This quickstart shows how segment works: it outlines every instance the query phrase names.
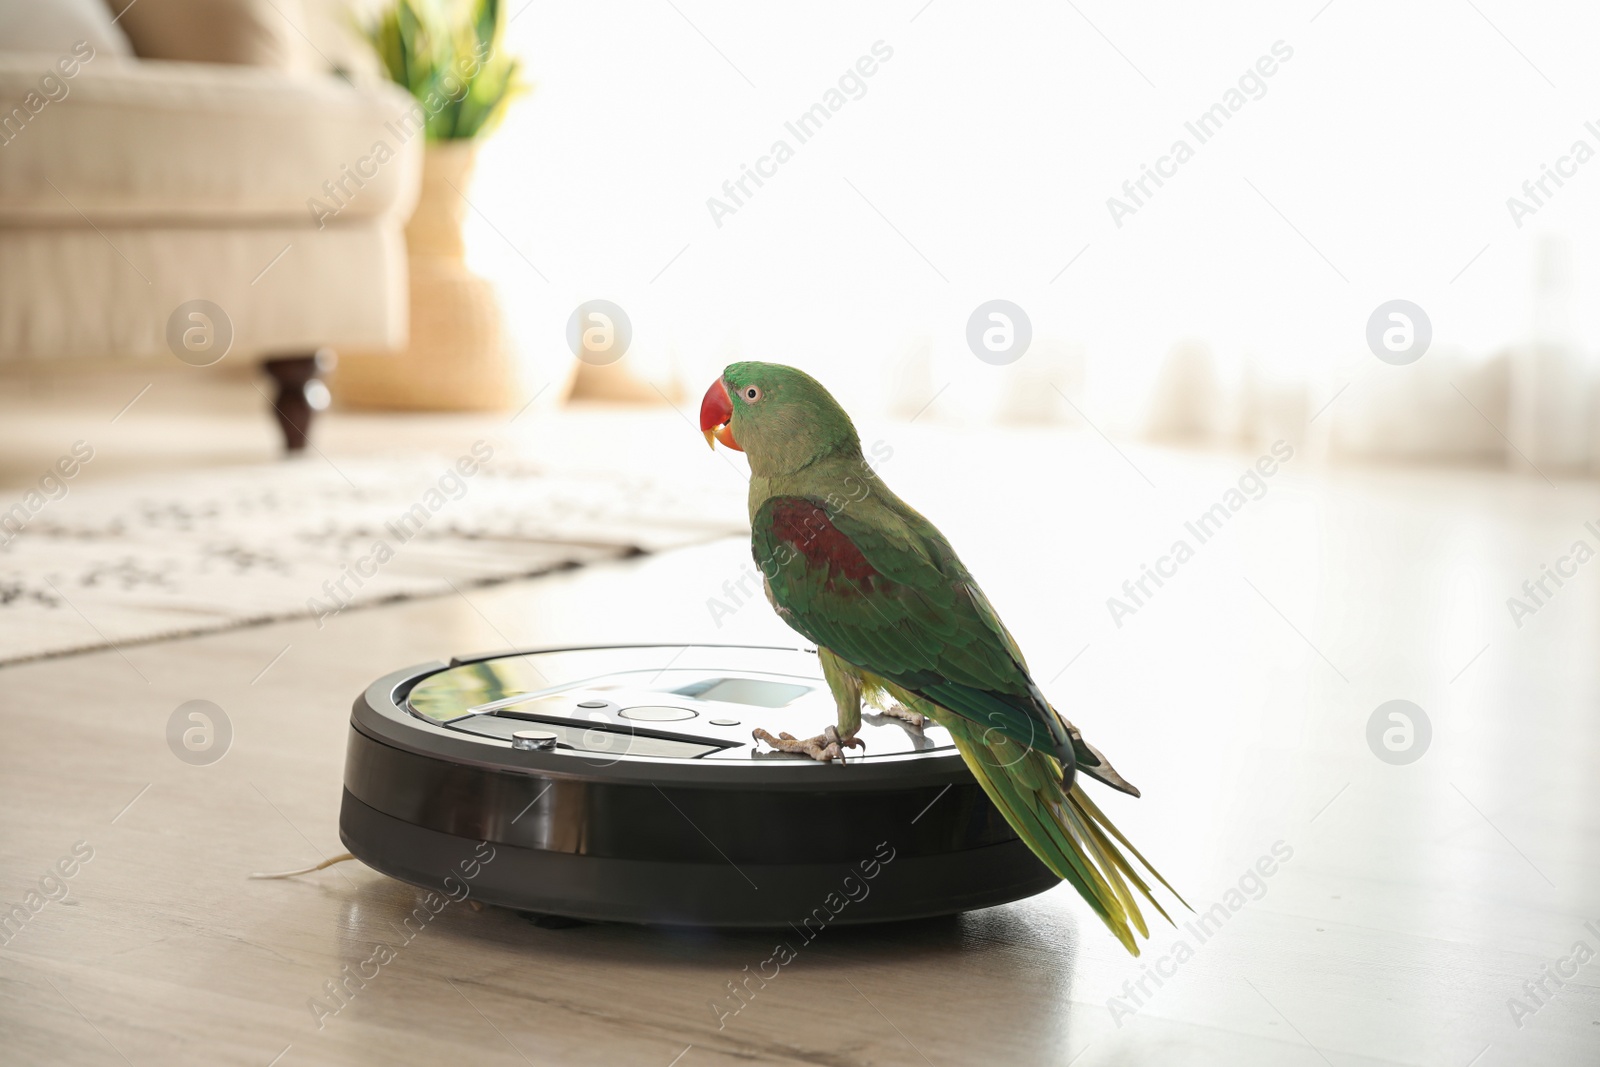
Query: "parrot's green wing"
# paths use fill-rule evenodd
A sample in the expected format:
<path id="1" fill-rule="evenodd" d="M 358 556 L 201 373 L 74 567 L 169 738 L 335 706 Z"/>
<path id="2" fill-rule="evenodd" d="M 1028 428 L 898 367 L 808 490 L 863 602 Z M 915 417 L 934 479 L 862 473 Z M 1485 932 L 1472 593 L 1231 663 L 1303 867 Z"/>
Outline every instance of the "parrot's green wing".
<path id="1" fill-rule="evenodd" d="M 970 769 L 1011 825 L 1057 875 L 1070 882 L 1133 953 L 1138 951 L 1128 926 L 1149 935 L 1126 883 L 1131 881 L 1165 918 L 1165 913 L 1107 833 L 1147 864 L 1074 782 L 1063 780 L 1062 769 L 1077 765 L 1102 780 L 1137 794 L 1051 707 L 1029 675 L 1019 649 L 959 559 L 934 527 L 914 512 L 871 500 L 830 511 L 822 500 L 806 496 L 779 496 L 764 501 L 752 517 L 752 549 L 780 616 L 804 636 L 861 671 L 885 682 L 894 696 L 948 728 Z"/>
<path id="2" fill-rule="evenodd" d="M 1029 677 L 1016 648 L 974 582 L 930 524 L 928 537 L 879 507 L 879 516 L 867 515 L 868 507 L 845 508 L 830 516 L 821 502 L 806 497 L 776 497 L 765 502 L 752 520 L 754 555 L 766 576 L 778 609 L 798 631 L 847 661 L 1029 747 L 1071 750 L 1065 729 Z"/>
<path id="3" fill-rule="evenodd" d="M 752 549 L 780 614 L 799 632 L 844 659 L 975 723 L 978 737 L 996 733 L 1028 747 L 1049 751 L 1064 763 L 1136 797 L 1139 793 L 1051 707 L 1030 676 L 1020 650 L 973 579 L 938 530 L 914 511 L 893 509 L 874 500 L 830 511 L 819 498 L 780 495 L 764 502 L 752 518 Z"/>

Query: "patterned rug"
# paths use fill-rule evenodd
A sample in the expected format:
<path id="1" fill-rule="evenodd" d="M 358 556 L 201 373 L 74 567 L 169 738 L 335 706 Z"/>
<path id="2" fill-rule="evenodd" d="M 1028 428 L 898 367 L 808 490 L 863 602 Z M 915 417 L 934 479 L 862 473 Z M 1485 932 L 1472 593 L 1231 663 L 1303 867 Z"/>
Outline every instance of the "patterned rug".
<path id="1" fill-rule="evenodd" d="M 329 462 L 313 457 L 265 465 L 200 471 L 118 483 L 72 485 L 58 498 L 35 492 L 0 517 L 0 664 L 296 617 L 330 619 L 351 608 L 392 600 L 452 593 L 452 584 L 464 588 L 714 539 L 744 530 L 743 493 L 736 478 L 691 484 L 600 474 L 559 473 L 513 457 L 463 455 Z"/>

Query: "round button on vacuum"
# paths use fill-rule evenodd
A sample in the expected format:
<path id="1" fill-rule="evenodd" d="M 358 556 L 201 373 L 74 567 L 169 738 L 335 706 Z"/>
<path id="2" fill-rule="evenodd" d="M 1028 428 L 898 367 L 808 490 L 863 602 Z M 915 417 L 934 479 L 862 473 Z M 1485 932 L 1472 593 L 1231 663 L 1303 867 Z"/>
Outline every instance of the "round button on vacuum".
<path id="1" fill-rule="evenodd" d="M 693 710 L 681 707 L 663 706 L 639 706 L 623 709 L 619 713 L 622 718 L 638 721 L 678 721 L 694 718 L 698 714 Z"/>
<path id="2" fill-rule="evenodd" d="M 512 736 L 512 744 L 514 749 L 523 750 L 555 749 L 560 736 L 555 733 L 543 730 L 523 730 L 515 732 Z"/>
<path id="3" fill-rule="evenodd" d="M 711 725 L 726 727 L 731 727 L 740 725 L 740 720 L 727 718 L 709 719 Z"/>
<path id="4" fill-rule="evenodd" d="M 608 707 L 608 702 L 601 700 L 586 700 L 577 703 L 576 707 L 588 709 L 596 709 Z"/>

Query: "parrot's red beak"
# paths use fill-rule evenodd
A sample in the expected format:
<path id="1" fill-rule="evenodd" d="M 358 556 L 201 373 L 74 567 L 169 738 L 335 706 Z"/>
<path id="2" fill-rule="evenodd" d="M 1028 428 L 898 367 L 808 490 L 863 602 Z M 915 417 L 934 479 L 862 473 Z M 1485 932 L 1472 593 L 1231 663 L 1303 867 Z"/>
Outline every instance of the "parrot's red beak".
<path id="1" fill-rule="evenodd" d="M 732 450 L 744 451 L 735 439 L 729 425 L 734 411 L 729 392 L 722 380 L 718 378 L 707 391 L 702 401 L 700 416 L 701 428 L 709 445 L 714 449 L 714 442 L 719 441 Z"/>

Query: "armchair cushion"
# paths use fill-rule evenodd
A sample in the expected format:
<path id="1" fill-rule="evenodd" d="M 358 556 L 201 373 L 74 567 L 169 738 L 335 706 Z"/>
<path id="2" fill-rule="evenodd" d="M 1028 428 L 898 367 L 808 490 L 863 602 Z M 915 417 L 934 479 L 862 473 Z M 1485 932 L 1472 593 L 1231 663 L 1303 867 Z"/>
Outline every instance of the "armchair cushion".
<path id="1" fill-rule="evenodd" d="M 130 56 L 132 52 L 127 38 L 101 0 L 0 0 L 0 51 L 64 54 L 77 42 L 84 41 L 96 51 L 111 55 Z"/>
<path id="2" fill-rule="evenodd" d="M 136 54 L 141 58 L 248 65 L 286 71 L 302 69 L 301 43 L 298 26 L 304 22 L 304 13 L 299 0 L 105 0 L 116 14 Z"/>

